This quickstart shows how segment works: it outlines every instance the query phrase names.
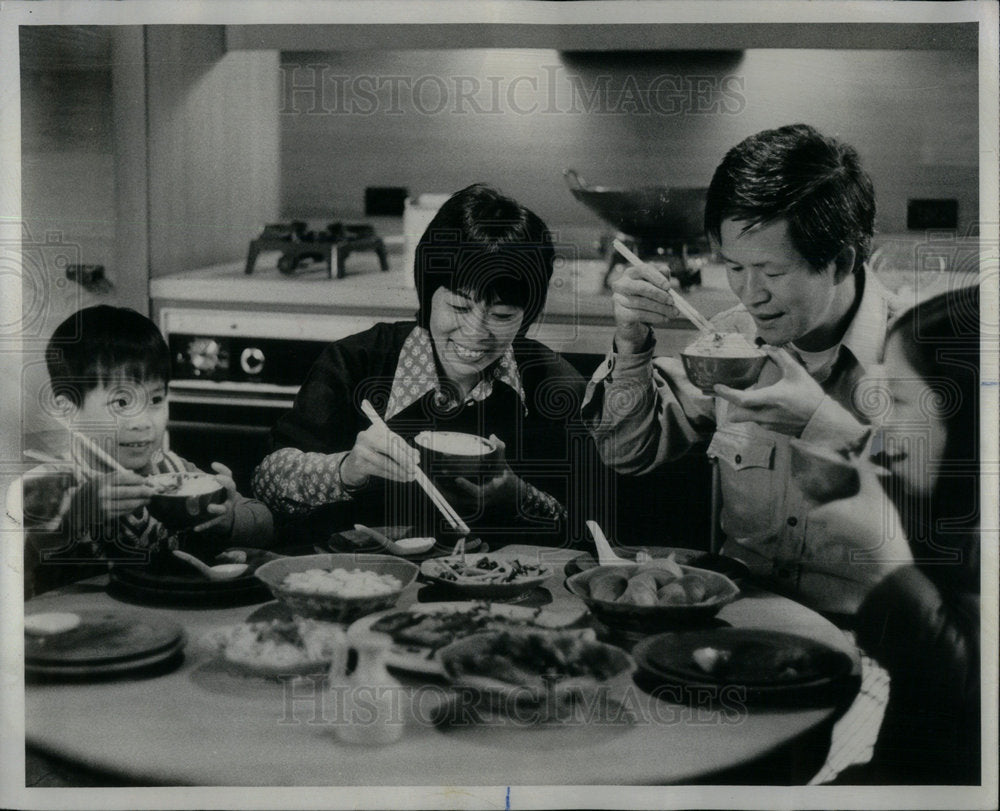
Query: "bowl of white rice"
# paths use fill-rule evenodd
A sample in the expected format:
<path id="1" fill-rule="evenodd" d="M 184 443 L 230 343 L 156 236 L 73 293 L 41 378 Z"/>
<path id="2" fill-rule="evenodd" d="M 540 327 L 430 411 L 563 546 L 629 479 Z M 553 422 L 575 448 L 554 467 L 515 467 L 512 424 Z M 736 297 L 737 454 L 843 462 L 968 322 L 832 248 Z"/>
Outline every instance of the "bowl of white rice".
<path id="1" fill-rule="evenodd" d="M 280 558 L 267 563 L 257 569 L 254 575 L 265 583 L 277 599 L 296 616 L 344 622 L 351 622 L 359 617 L 394 606 L 402 592 L 415 578 L 420 569 L 411 562 L 392 555 L 337 553 Z"/>

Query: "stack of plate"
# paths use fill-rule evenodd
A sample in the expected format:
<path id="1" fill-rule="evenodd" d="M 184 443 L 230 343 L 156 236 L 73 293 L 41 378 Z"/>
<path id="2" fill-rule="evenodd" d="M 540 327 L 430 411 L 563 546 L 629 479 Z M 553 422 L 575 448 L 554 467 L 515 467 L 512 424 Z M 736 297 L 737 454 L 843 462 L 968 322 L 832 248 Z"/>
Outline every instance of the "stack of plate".
<path id="1" fill-rule="evenodd" d="M 115 565 L 111 568 L 108 590 L 112 596 L 146 605 L 170 605 L 196 607 L 222 607 L 247 605 L 269 601 L 272 595 L 265 585 L 250 572 L 242 576 L 228 580 L 211 581 L 194 569 L 180 573 L 159 573 L 142 566 Z"/>
<path id="2" fill-rule="evenodd" d="M 30 676 L 80 678 L 108 676 L 134 672 L 180 660 L 185 640 L 183 629 L 176 623 L 157 617 L 148 617 L 114 611 L 80 610 L 55 614 L 28 611 L 25 618 L 25 673 Z"/>

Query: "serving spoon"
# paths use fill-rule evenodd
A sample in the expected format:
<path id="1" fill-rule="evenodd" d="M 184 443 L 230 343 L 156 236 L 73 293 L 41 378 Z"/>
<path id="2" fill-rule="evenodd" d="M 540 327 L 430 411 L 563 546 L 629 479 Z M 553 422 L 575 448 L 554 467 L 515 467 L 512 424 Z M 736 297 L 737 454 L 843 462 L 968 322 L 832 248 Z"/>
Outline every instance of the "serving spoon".
<path id="1" fill-rule="evenodd" d="M 194 556 L 180 550 L 173 550 L 173 554 L 196 568 L 206 577 L 210 580 L 217 581 L 233 579 L 245 573 L 249 565 L 245 563 L 229 563 L 210 566 Z"/>
<path id="2" fill-rule="evenodd" d="M 598 555 L 599 566 L 634 565 L 644 563 L 651 559 L 649 553 L 642 549 L 637 553 L 635 560 L 626 559 L 619 556 L 615 553 L 600 526 L 595 521 L 587 520 L 586 525 L 595 543 Z"/>
<path id="3" fill-rule="evenodd" d="M 388 551 L 401 556 L 411 556 L 425 553 L 435 546 L 436 541 L 434 537 L 403 539 L 413 542 L 408 544 L 394 541 L 381 533 L 361 524 L 355 524 L 354 529 L 373 539 Z M 415 543 L 419 540 L 423 543 Z"/>

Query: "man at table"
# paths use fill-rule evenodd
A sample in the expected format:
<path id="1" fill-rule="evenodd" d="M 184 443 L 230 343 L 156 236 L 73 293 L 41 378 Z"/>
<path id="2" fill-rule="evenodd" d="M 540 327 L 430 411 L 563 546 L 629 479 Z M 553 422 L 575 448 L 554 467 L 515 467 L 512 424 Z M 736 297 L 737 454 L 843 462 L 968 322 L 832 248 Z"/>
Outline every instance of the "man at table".
<path id="1" fill-rule="evenodd" d="M 687 379 L 679 358 L 654 357 L 655 337 L 651 327 L 680 316 L 669 302 L 669 281 L 652 266 L 631 267 L 613 284 L 616 327 L 614 346 L 589 383 L 582 412 L 605 462 L 624 474 L 644 474 L 690 450 L 698 441 L 711 437 L 707 455 L 718 464 L 722 497 L 721 527 L 727 538 L 723 551 L 744 560 L 754 572 L 822 610 L 852 614 L 863 593 L 860 585 L 812 564 L 824 541 L 808 531 L 806 500 L 790 477 L 790 439 L 795 438 L 836 446 L 857 442 L 868 430 L 852 393 L 869 366 L 880 362 L 889 321 L 899 306 L 864 267 L 874 229 L 875 204 L 873 188 L 855 150 L 800 123 L 754 134 L 730 150 L 716 170 L 707 193 L 705 228 L 726 266 L 728 283 L 741 303 L 711 320 L 720 332 L 736 331 L 764 346 L 769 358 L 755 386 L 743 392 L 717 385 L 714 397 L 702 395 Z"/>

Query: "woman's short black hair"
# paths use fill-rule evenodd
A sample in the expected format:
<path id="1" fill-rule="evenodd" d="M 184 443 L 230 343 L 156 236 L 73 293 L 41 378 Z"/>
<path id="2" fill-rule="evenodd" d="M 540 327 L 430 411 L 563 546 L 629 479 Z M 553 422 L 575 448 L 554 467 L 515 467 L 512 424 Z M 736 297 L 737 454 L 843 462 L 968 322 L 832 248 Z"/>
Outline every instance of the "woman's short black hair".
<path id="1" fill-rule="evenodd" d="M 138 383 L 161 380 L 166 386 L 170 379 L 170 357 L 168 347 L 156 325 L 140 313 L 128 308 L 99 305 L 82 309 L 67 318 L 54 330 L 46 349 L 46 361 L 53 394 L 64 396 L 79 407 L 88 392 L 98 387 L 125 380 Z"/>
<path id="2" fill-rule="evenodd" d="M 928 382 L 927 407 L 933 409 L 944 424 L 946 435 L 942 463 L 942 471 L 931 497 L 930 515 L 936 521 L 952 522 L 959 525 L 974 525 L 978 520 L 978 487 L 970 484 L 970 479 L 978 480 L 979 467 L 980 315 L 980 290 L 978 286 L 957 288 L 924 301 L 900 315 L 892 326 L 887 340 L 900 339 L 904 357 L 918 374 Z"/>
<path id="3" fill-rule="evenodd" d="M 426 329 L 429 322 L 432 296 L 440 286 L 489 304 L 504 304 L 524 308 L 521 333 L 525 332 L 542 311 L 553 270 L 554 252 L 551 234 L 543 221 L 532 211 L 487 185 L 473 184 L 455 193 L 445 202 L 426 229 L 415 250 L 414 273 L 419 305 L 416 321 Z"/>
<path id="4" fill-rule="evenodd" d="M 854 148 L 822 134 L 808 124 L 795 124 L 755 134 L 731 149 L 714 173 L 707 195 L 704 227 L 711 238 L 720 243 L 722 221 L 730 219 L 747 223 L 745 229 L 783 219 L 788 221 L 790 238 L 798 252 L 817 270 L 826 266 L 850 246 L 856 250 L 854 269 L 859 269 L 868 256 L 874 229 L 876 206 L 873 185 Z"/>

